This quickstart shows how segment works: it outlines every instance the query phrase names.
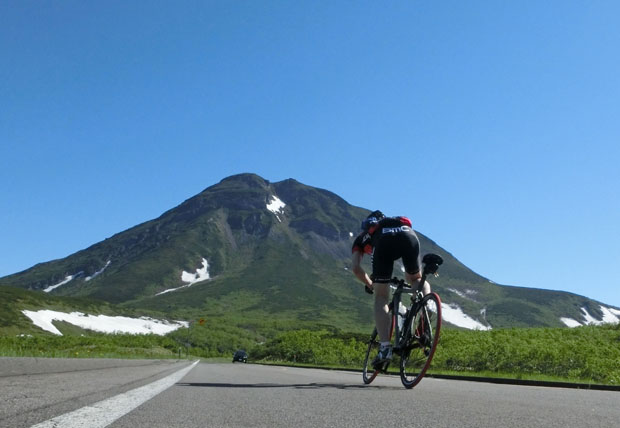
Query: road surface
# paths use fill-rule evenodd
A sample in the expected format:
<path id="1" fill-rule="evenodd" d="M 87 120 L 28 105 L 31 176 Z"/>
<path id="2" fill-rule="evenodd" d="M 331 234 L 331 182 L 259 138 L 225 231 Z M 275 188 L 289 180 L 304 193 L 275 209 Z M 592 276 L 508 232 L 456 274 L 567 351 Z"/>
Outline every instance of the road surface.
<path id="1" fill-rule="evenodd" d="M 61 426 L 108 426 L 116 428 L 157 427 L 403 427 L 595 427 L 616 426 L 620 418 L 620 392 L 490 384 L 427 378 L 412 390 L 405 390 L 397 377 L 379 376 L 370 386 L 363 385 L 360 373 L 241 364 L 214 364 L 200 363 L 191 368 L 188 362 L 128 362 L 129 366 L 118 360 L 107 367 L 95 366 L 89 369 L 87 363 L 76 372 L 40 369 L 38 374 L 13 373 L 8 375 L 0 360 L 0 427 Z M 138 399 L 129 395 L 134 391 L 150 391 L 157 394 L 132 409 L 116 410 L 115 406 L 122 407 Z M 121 412 L 113 420 L 97 425 L 94 417 L 83 409 L 98 410 L 107 414 Z M 173 385 L 159 393 L 154 385 L 167 379 Z M 54 418 L 69 415 L 60 423 L 54 424 Z M 175 373 L 181 378 L 170 380 Z"/>

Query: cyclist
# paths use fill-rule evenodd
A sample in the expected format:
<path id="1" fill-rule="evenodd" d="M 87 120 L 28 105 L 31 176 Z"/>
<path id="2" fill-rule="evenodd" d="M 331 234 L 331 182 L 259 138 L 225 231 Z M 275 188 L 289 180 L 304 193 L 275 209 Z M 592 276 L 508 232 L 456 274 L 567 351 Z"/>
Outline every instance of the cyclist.
<path id="1" fill-rule="evenodd" d="M 392 359 L 392 351 L 390 340 L 391 319 L 388 306 L 390 292 L 388 283 L 392 277 L 394 261 L 401 258 L 405 269 L 406 281 L 414 287 L 418 287 L 422 277 L 420 269 L 421 264 L 419 239 L 412 228 L 411 221 L 406 217 L 387 217 L 379 210 L 372 212 L 361 224 L 362 231 L 355 239 L 352 248 L 352 270 L 356 277 L 364 283 L 368 292 L 374 292 L 375 297 L 374 306 L 375 322 L 381 346 L 377 358 L 372 362 L 374 366 Z M 369 276 L 361 266 L 361 262 L 365 253 L 371 255 L 372 274 Z M 424 295 L 430 293 L 430 284 L 426 281 L 423 288 Z"/>

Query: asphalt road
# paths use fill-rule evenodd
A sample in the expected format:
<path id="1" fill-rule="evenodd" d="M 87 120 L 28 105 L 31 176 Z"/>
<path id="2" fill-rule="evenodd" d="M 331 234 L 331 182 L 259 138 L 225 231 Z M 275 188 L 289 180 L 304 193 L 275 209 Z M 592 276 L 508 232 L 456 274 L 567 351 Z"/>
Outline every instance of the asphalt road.
<path id="1" fill-rule="evenodd" d="M 0 428 L 10 428 L 29 427 L 35 424 L 147 384 L 187 366 L 190 362 L 184 361 L 178 362 L 174 360 L 126 360 L 104 359 L 62 359 L 40 358 L 0 358 Z"/>
<path id="2" fill-rule="evenodd" d="M 200 363 L 172 386 L 113 422 L 109 427 L 313 427 L 563 427 L 613 427 L 620 421 L 620 392 L 490 384 L 427 378 L 412 390 L 405 390 L 397 377 L 379 377 L 369 386 L 362 385 L 360 373 L 239 364 L 210 364 Z M 0 426 L 17 428 L 34 424 L 150 382 L 186 366 L 187 362 L 160 362 L 130 367 L 102 368 L 72 373 L 2 376 L 2 366 L 0 362 Z M 83 388 L 84 383 L 94 389 Z M 54 399 L 45 398 L 50 393 Z"/>

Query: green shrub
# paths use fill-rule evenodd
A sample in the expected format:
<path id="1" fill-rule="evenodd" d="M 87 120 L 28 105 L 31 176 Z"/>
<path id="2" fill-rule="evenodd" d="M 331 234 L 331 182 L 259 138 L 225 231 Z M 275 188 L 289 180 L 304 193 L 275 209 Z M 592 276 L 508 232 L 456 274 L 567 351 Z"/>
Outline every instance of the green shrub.
<path id="1" fill-rule="evenodd" d="M 322 365 L 333 365 L 358 366 L 362 364 L 365 348 L 365 344 L 353 338 L 341 338 L 325 331 L 317 331 L 300 330 L 287 332 L 268 342 L 265 346 L 253 350 L 257 358 L 261 358 L 266 360 L 287 361 L 298 363 Z"/>

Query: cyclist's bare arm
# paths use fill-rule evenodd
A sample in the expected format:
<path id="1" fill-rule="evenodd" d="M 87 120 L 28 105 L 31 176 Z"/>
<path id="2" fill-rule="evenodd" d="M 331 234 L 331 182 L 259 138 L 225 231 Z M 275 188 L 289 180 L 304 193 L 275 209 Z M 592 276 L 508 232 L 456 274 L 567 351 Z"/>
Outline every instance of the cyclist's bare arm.
<path id="1" fill-rule="evenodd" d="M 369 276 L 361 266 L 361 262 L 364 254 L 358 251 L 354 251 L 352 254 L 352 268 L 353 272 L 358 279 L 368 288 L 372 289 L 372 281 Z"/>

